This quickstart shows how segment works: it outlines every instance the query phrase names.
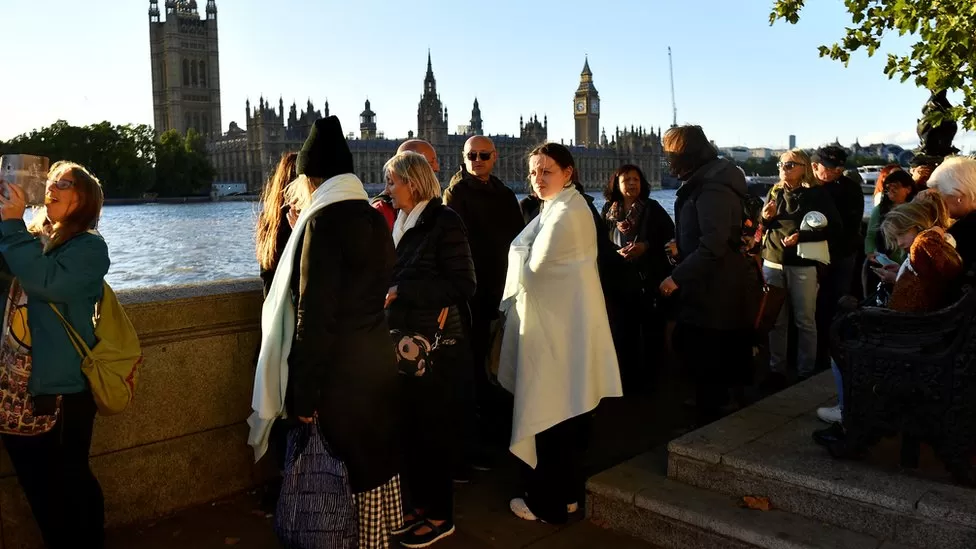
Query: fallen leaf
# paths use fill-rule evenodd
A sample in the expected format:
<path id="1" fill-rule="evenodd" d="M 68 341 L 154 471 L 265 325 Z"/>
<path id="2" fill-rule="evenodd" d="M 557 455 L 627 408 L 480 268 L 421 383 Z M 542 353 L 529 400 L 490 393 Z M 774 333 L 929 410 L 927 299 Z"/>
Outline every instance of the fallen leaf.
<path id="1" fill-rule="evenodd" d="M 237 544 L 241 541 L 240 538 L 228 537 L 226 537 L 224 541 L 225 545 L 232 546 Z"/>
<path id="2" fill-rule="evenodd" d="M 760 497 L 746 496 L 742 498 L 747 507 L 754 510 L 767 511 L 771 510 L 771 506 L 768 498 L 759 496 Z"/>

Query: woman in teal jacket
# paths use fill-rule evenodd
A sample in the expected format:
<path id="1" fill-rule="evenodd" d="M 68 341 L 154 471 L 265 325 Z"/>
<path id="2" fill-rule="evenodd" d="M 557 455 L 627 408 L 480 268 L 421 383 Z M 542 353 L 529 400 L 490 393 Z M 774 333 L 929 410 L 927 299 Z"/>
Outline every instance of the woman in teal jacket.
<path id="1" fill-rule="evenodd" d="M 3 435 L 0 439 L 7 451 L 48 548 L 75 547 L 101 548 L 104 540 L 104 503 L 101 489 L 90 468 L 89 455 L 96 407 L 86 379 L 81 371 L 81 359 L 50 304 L 56 305 L 91 348 L 95 342 L 93 319 L 95 305 L 101 299 L 104 278 L 110 264 L 106 242 L 94 231 L 103 205 L 103 195 L 99 181 L 83 167 L 74 163 L 58 162 L 49 170 L 44 207 L 35 213 L 29 227 L 24 222 L 25 194 L 18 186 L 5 184 L 9 197 L 0 196 L 0 253 L 5 264 L 4 274 L 16 278 L 27 297 L 28 324 L 32 341 L 32 370 L 28 388 L 34 400 L 36 414 L 53 413 L 61 396 L 59 416 L 53 430 L 38 436 Z M 5 290 L 0 297 L 0 306 L 4 305 L 8 294 Z"/>

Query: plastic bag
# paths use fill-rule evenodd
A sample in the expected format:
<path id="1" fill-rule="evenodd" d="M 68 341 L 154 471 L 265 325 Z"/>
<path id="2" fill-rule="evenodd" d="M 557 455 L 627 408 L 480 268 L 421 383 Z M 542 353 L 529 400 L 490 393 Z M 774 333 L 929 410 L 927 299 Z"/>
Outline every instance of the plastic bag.
<path id="1" fill-rule="evenodd" d="M 274 531 L 284 549 L 357 549 L 357 524 L 356 509 L 345 465 L 330 453 L 322 438 L 317 424 L 303 424 L 293 428 L 288 434 L 286 461 L 281 492 L 275 515 Z"/>

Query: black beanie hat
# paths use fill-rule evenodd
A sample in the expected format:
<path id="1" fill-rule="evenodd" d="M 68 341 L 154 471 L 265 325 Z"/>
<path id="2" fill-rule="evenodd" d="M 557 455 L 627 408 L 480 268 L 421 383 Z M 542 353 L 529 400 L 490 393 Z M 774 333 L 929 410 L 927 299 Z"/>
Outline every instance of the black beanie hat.
<path id="1" fill-rule="evenodd" d="M 310 130 L 309 134 L 298 155 L 296 167 L 298 173 L 327 180 L 335 176 L 347 173 L 354 173 L 353 161 L 351 153 L 343 134 L 339 119 L 333 116 L 316 120 Z"/>

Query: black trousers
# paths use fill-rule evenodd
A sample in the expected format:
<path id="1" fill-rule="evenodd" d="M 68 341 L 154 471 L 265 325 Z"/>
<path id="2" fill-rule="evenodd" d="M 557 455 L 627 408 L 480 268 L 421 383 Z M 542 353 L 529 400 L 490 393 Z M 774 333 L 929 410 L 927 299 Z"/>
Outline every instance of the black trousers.
<path id="1" fill-rule="evenodd" d="M 536 435 L 537 467 L 533 469 L 524 464 L 525 501 L 531 511 L 540 519 L 551 524 L 561 524 L 568 521 L 567 504 L 578 503 L 585 493 L 585 485 L 584 460 L 591 436 L 593 412 L 566 420 Z"/>
<path id="2" fill-rule="evenodd" d="M 30 437 L 3 435 L 2 442 L 10 457 L 19 482 L 24 491 L 47 548 L 52 549 L 84 547 L 97 549 L 104 546 L 104 501 L 101 487 L 90 469 L 89 456 L 96 408 L 91 392 L 63 395 L 61 415 L 54 429 L 42 435 Z"/>
<path id="3" fill-rule="evenodd" d="M 752 353 L 752 339 L 748 330 L 716 330 L 679 322 L 674 330 L 673 346 L 682 364 L 693 375 L 696 391 L 696 424 L 701 425 L 713 422 L 721 417 L 720 408 L 728 403 L 728 389 L 734 385 L 748 383 L 751 377 Z"/>
<path id="4" fill-rule="evenodd" d="M 442 347 L 434 353 L 432 369 L 423 377 L 401 376 L 402 400 L 404 411 L 401 432 L 401 447 L 403 451 L 403 466 L 401 470 L 401 482 L 405 488 L 408 511 L 414 509 L 422 510 L 428 519 L 453 521 L 453 474 L 465 450 L 466 404 L 467 393 L 465 389 L 470 383 L 471 355 L 466 341 L 458 340 L 456 344 Z"/>
<path id="5" fill-rule="evenodd" d="M 472 302 L 472 324 L 469 337 L 470 342 L 473 401 L 468 410 L 472 431 L 467 450 L 469 457 L 478 456 L 488 447 L 506 448 L 510 438 L 511 430 L 511 399 L 508 393 L 494 384 L 489 378 L 485 367 L 492 340 L 491 323 L 498 316 L 497 303 L 492 311 Z"/>
<path id="6" fill-rule="evenodd" d="M 838 258 L 831 258 L 831 264 L 824 268 L 817 299 L 817 311 L 818 349 L 816 363 L 818 372 L 830 368 L 830 328 L 838 309 L 838 300 L 847 295 L 857 295 L 852 290 L 855 280 L 856 265 L 854 256 Z"/>

